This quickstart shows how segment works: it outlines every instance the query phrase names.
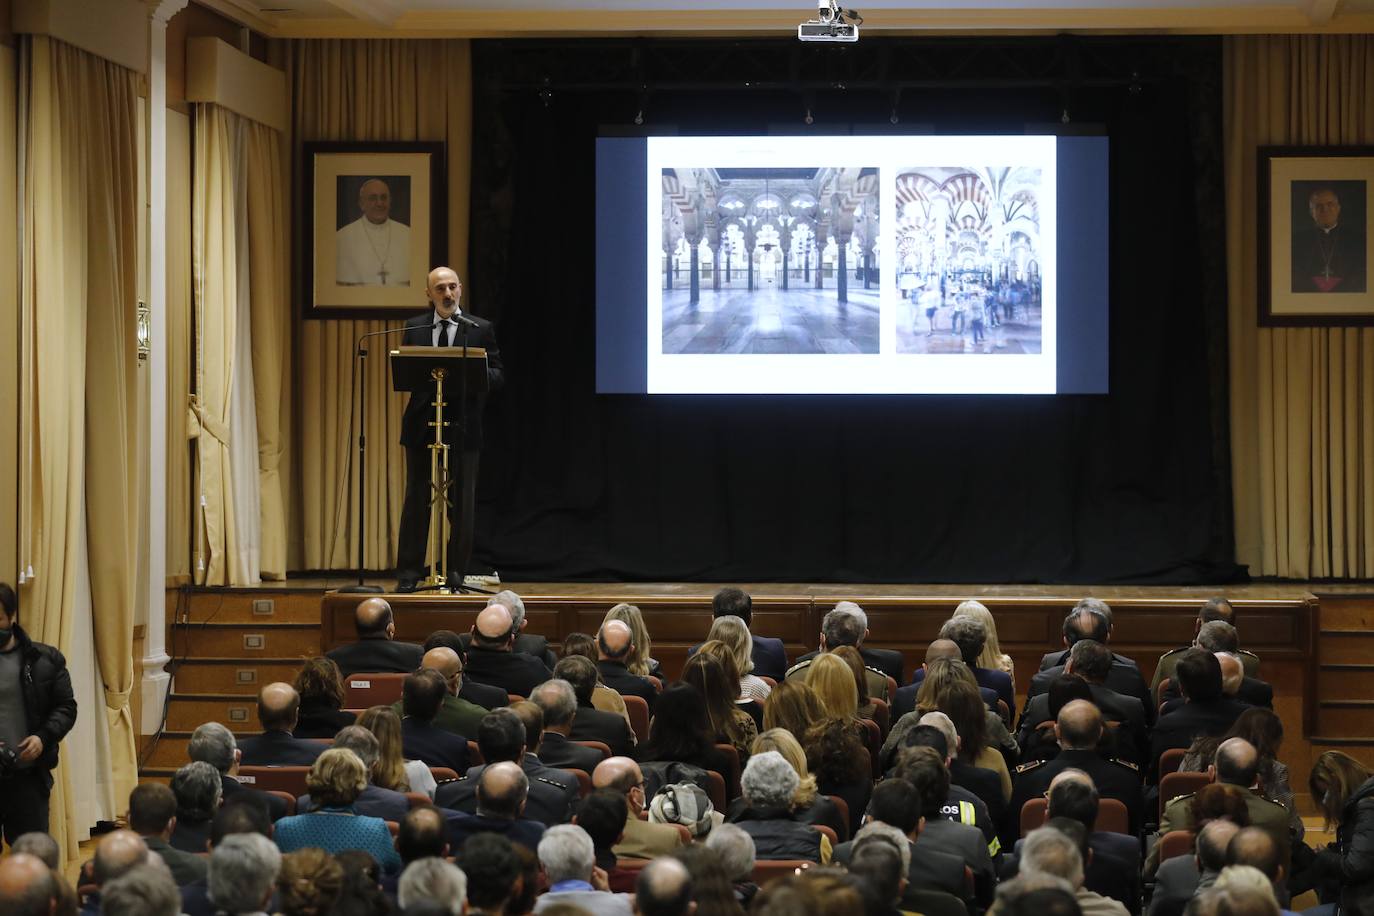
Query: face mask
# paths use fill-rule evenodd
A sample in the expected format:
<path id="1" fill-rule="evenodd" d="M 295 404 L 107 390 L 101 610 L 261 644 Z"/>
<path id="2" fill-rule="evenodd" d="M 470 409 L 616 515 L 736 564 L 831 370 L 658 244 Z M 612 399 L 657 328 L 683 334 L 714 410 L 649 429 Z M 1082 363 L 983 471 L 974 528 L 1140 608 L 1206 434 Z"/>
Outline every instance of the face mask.
<path id="1" fill-rule="evenodd" d="M 8 643 L 13 633 L 13 628 L 0 628 L 0 647 Z"/>

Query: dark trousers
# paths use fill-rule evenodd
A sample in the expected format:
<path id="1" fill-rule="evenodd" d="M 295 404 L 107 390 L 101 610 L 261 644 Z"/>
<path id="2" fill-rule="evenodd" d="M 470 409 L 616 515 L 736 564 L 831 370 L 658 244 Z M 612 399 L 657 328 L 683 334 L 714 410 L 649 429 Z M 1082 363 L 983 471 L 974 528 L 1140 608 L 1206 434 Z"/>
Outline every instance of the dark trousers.
<path id="1" fill-rule="evenodd" d="M 12 847 L 17 838 L 27 832 L 49 832 L 49 791 L 43 771 L 30 770 L 13 778 L 0 779 L 0 822 L 5 842 Z"/>
<path id="2" fill-rule="evenodd" d="M 399 581 L 418 580 L 426 574 L 425 558 L 429 534 L 431 485 L 430 470 L 430 450 L 427 446 L 406 447 L 406 485 L 400 524 L 397 564 L 397 577 Z M 455 447 L 450 449 L 449 471 L 453 481 L 448 494 L 449 539 L 447 547 L 448 581 L 460 584 L 461 577 L 467 570 L 473 546 L 473 520 L 475 508 L 475 487 L 480 453 L 476 450 L 461 451 Z"/>

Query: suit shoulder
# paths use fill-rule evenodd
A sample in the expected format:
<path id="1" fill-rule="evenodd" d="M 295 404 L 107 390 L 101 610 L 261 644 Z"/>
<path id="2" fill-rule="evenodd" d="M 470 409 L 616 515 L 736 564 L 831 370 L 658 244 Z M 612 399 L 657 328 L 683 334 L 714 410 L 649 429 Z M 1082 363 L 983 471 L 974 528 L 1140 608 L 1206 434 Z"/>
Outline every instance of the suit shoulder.
<path id="1" fill-rule="evenodd" d="M 785 678 L 789 678 L 795 674 L 806 670 L 812 663 L 812 659 L 806 659 L 796 663 L 787 669 L 785 674 Z"/>
<path id="2" fill-rule="evenodd" d="M 1166 813 L 1169 808 L 1183 804 L 1189 803 L 1196 793 L 1187 793 L 1187 794 L 1175 796 L 1167 801 L 1165 807 Z"/>
<path id="3" fill-rule="evenodd" d="M 1134 775 L 1138 776 L 1139 770 L 1139 766 L 1135 763 L 1118 758 L 1107 758 L 1108 763 L 1116 766 Z"/>
<path id="4" fill-rule="evenodd" d="M 1172 649 L 1164 653 L 1160 656 L 1160 660 L 1166 659 L 1186 651 L 1192 647 L 1188 646 Z"/>

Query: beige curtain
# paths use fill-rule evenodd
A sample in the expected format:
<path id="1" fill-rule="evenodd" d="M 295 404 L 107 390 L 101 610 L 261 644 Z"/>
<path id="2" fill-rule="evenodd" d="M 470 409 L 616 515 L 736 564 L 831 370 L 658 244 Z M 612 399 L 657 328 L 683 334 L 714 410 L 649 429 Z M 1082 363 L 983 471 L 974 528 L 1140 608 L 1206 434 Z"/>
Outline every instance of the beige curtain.
<path id="1" fill-rule="evenodd" d="M 134 471 L 137 422 L 135 320 L 137 145 L 135 134 L 138 75 L 46 37 L 24 37 L 21 76 L 24 82 L 21 294 L 25 428 L 31 432 L 21 473 L 30 500 L 24 540 L 35 576 L 23 586 L 24 622 L 35 638 L 70 650 L 74 630 L 91 628 L 103 697 L 78 696 L 82 716 L 105 716 L 109 759 L 99 763 L 111 773 L 114 798 L 126 798 L 136 781 L 134 733 L 127 703 L 133 682 L 134 560 L 139 492 Z M 92 787 L 73 785 L 65 765 L 59 770 L 52 803 L 52 830 L 70 857 L 91 826 L 75 816 L 77 797 Z M 81 607 L 94 607 L 89 621 L 76 621 L 73 615 Z M 79 753 L 100 755 L 102 742 Z M 82 665 L 81 653 L 73 653 L 69 664 Z"/>
<path id="2" fill-rule="evenodd" d="M 445 141 L 447 159 L 449 264 L 464 275 L 467 245 L 471 128 L 470 44 L 462 40 L 302 40 L 290 45 L 288 66 L 292 82 L 295 144 L 310 140 Z M 342 570 L 356 564 L 358 540 L 355 446 L 349 427 L 354 395 L 351 373 L 354 342 L 364 332 L 399 326 L 401 322 L 299 320 L 297 328 L 299 405 L 296 442 L 300 495 L 299 520 L 291 532 L 293 568 Z M 394 564 L 404 481 L 404 457 L 398 445 L 403 399 L 391 391 L 385 355 L 388 341 L 372 341 L 366 375 L 368 460 L 366 488 L 367 531 L 363 533 L 367 568 L 388 568 Z M 416 314 L 427 306 L 422 291 L 415 290 Z"/>
<path id="3" fill-rule="evenodd" d="M 191 215 L 192 209 L 190 120 L 186 115 L 168 110 L 167 115 L 167 344 L 167 455 L 166 506 L 167 574 L 168 584 L 189 584 L 192 580 L 192 478 L 187 414 L 192 383 L 191 372 L 192 333 L 191 236 Z"/>
<path id="4" fill-rule="evenodd" d="M 1374 145 L 1374 37 L 1344 36 L 1231 38 L 1226 40 L 1224 60 L 1232 458 L 1237 557 L 1253 574 L 1303 579 L 1314 577 L 1368 578 L 1374 574 L 1374 328 L 1257 328 L 1257 145 Z"/>

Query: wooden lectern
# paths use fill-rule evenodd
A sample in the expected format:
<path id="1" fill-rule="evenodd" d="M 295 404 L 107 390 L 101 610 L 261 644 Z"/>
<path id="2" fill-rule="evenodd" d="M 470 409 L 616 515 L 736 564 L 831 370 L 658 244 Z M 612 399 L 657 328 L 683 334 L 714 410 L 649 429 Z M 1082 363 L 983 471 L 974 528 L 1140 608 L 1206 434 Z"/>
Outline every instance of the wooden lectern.
<path id="1" fill-rule="evenodd" d="M 428 424 L 434 429 L 434 441 L 427 446 L 431 451 L 431 487 L 429 541 L 430 574 L 419 586 L 420 590 L 448 591 L 447 546 L 450 534 L 448 527 L 449 489 L 452 483 L 449 470 L 449 448 L 444 432 L 451 422 L 446 411 L 445 390 L 456 383 L 458 391 L 458 413 L 456 425 L 462 442 L 468 421 L 467 406 L 468 396 L 484 394 L 488 390 L 487 358 L 485 349 L 472 347 L 405 346 L 390 352 L 393 390 L 404 392 L 422 392 L 434 387 L 433 418 Z M 467 570 L 458 570 L 460 578 Z"/>

